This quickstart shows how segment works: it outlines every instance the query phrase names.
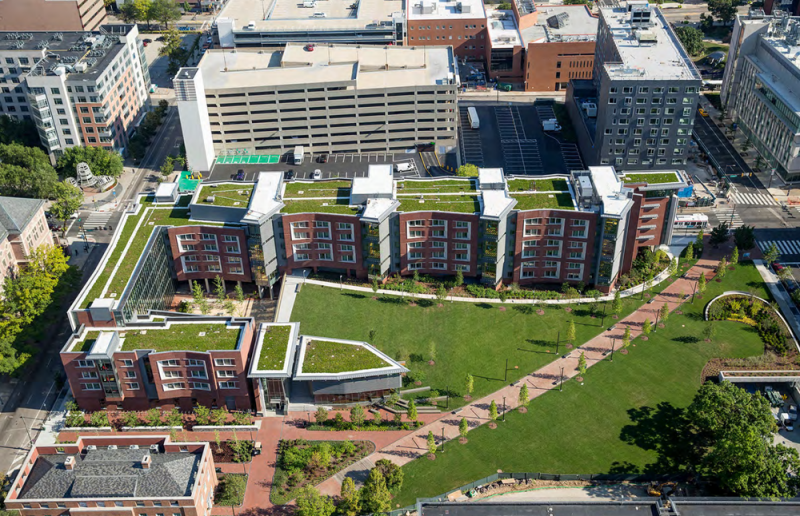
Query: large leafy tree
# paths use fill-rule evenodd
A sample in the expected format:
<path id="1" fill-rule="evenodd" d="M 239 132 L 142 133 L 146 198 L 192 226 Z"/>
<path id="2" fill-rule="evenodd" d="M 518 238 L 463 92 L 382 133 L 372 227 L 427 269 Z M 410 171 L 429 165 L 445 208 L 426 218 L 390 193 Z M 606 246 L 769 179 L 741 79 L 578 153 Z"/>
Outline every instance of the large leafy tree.
<path id="1" fill-rule="evenodd" d="M 340 494 L 340 500 L 337 506 L 337 512 L 343 516 L 359 516 L 361 513 L 361 504 L 359 491 L 356 487 L 352 477 L 345 477 L 342 483 Z"/>
<path id="2" fill-rule="evenodd" d="M 461 165 L 457 170 L 457 176 L 474 177 L 478 177 L 479 170 L 476 165 L 467 163 L 468 164 Z"/>
<path id="3" fill-rule="evenodd" d="M 708 0 L 708 9 L 712 16 L 725 23 L 729 23 L 736 17 L 738 1 L 734 2 L 733 0 Z"/>
<path id="4" fill-rule="evenodd" d="M 7 115 L 2 115 L 0 118 L 0 144 L 18 143 L 24 146 L 31 147 L 38 147 L 41 143 L 33 120 L 18 120 Z"/>
<path id="5" fill-rule="evenodd" d="M 176 74 L 186 61 L 189 55 L 189 51 L 181 46 L 182 40 L 180 33 L 177 29 L 173 28 L 167 31 L 164 35 L 164 46 L 159 51 L 159 55 L 168 57 L 168 64 L 167 73 L 171 75 Z"/>
<path id="6" fill-rule="evenodd" d="M 297 509 L 294 513 L 298 516 L 331 516 L 335 511 L 335 507 L 332 501 L 326 496 L 321 495 L 317 490 L 310 486 L 305 486 L 300 492 L 296 500 Z"/>
<path id="7" fill-rule="evenodd" d="M 25 146 L 15 143 L 4 145 L 0 143 L 0 194 L 8 196 L 24 197 L 48 198 L 52 195 L 54 186 L 58 180 L 56 172 L 51 165 L 49 158 L 40 148 Z"/>
<path id="8" fill-rule="evenodd" d="M 391 506 L 391 496 L 386 484 L 386 480 L 378 468 L 373 468 L 370 472 L 361 490 L 362 500 L 362 510 L 367 513 L 378 513 L 390 511 Z"/>
<path id="9" fill-rule="evenodd" d="M 718 245 L 723 243 L 727 241 L 729 237 L 729 228 L 728 223 L 723 221 L 719 225 L 712 229 L 710 236 L 710 241 L 712 245 Z"/>
<path id="10" fill-rule="evenodd" d="M 118 177 L 123 171 L 123 162 L 121 157 L 118 153 L 107 150 L 101 147 L 79 146 L 67 148 L 64 153 L 58 160 L 57 165 L 58 169 L 62 176 L 75 177 L 77 173 L 77 165 L 82 162 L 86 162 L 94 175 L 105 175 L 114 177 Z"/>
<path id="11" fill-rule="evenodd" d="M 748 250 L 755 247 L 755 243 L 754 226 L 741 225 L 743 226 L 738 227 L 733 230 L 733 236 L 736 246 L 741 250 Z"/>
<path id="12" fill-rule="evenodd" d="M 172 0 L 152 0 L 149 9 L 151 18 L 159 21 L 169 30 L 169 23 L 180 19 L 182 15 L 181 8 Z"/>
<path id="13" fill-rule="evenodd" d="M 704 48 L 703 43 L 703 33 L 698 29 L 688 26 L 679 26 L 675 28 L 675 32 L 686 51 L 692 56 L 696 56 L 702 53 Z"/>
<path id="14" fill-rule="evenodd" d="M 737 496 L 754 497 L 795 497 L 800 487 L 800 479 L 787 473 L 800 471 L 800 456 L 797 451 L 779 444 L 773 445 L 773 435 L 777 429 L 768 401 L 758 393 L 751 394 L 729 382 L 715 383 L 709 382 L 703 385 L 686 411 L 687 433 L 686 437 L 700 455 L 700 465 L 706 475 L 714 476 L 718 479 L 720 487 Z"/>
<path id="15" fill-rule="evenodd" d="M 55 218 L 64 222 L 66 232 L 66 222 L 72 214 L 79 210 L 83 202 L 83 192 L 78 188 L 63 182 L 55 183 L 54 192 L 55 201 L 51 204 L 50 211 Z"/>
<path id="16" fill-rule="evenodd" d="M 767 264 L 769 266 L 780 258 L 780 253 L 775 243 L 771 243 L 769 247 L 763 252 L 763 259 Z"/>

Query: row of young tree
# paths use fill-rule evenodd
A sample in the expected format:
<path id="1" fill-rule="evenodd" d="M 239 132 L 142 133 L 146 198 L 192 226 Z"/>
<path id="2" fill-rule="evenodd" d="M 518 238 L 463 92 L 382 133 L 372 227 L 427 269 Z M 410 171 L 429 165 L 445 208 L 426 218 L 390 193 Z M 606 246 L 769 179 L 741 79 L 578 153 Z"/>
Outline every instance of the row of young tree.
<path id="1" fill-rule="evenodd" d="M 129 0 L 120 7 L 119 15 L 122 20 L 128 23 L 136 23 L 143 20 L 150 27 L 151 22 L 157 21 L 168 28 L 170 23 L 178 20 L 182 17 L 181 6 L 172 0 Z M 188 5 L 184 3 L 185 10 L 188 11 Z"/>
<path id="2" fill-rule="evenodd" d="M 28 263 L 21 266 L 17 272 L 7 275 L 3 283 L 2 299 L 0 299 L 0 373 L 11 374 L 20 369 L 32 356 L 37 350 L 32 344 L 44 337 L 42 324 L 36 324 L 38 317 L 44 314 L 53 301 L 53 297 L 60 281 L 69 268 L 65 257 L 60 247 L 49 245 L 44 245 L 32 250 L 28 257 Z"/>

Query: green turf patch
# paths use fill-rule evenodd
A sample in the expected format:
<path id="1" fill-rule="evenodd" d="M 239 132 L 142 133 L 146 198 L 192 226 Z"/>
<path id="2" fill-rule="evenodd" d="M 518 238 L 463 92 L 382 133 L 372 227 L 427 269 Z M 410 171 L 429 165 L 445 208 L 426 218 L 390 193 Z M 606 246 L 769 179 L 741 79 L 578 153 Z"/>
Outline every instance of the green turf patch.
<path id="1" fill-rule="evenodd" d="M 228 327 L 224 324 L 173 324 L 169 328 L 140 330 L 136 329 L 126 330 L 122 349 L 127 350 L 153 349 L 157 352 L 170 351 L 198 351 L 205 352 L 210 351 L 235 350 L 239 341 L 239 337 L 242 330 L 241 326 Z"/>
<path id="2" fill-rule="evenodd" d="M 358 215 L 361 209 L 361 206 L 350 206 L 349 202 L 349 198 L 330 198 L 319 200 L 297 199 L 284 199 L 285 207 L 280 211 L 285 214 L 306 213 L 327 213 L 349 215 Z"/>
<path id="3" fill-rule="evenodd" d="M 303 361 L 302 373 L 329 373 L 333 374 L 354 371 L 387 367 L 391 365 L 371 351 L 361 346 L 337 342 L 314 339 L 307 344 Z"/>
<path id="4" fill-rule="evenodd" d="M 583 386 L 573 380 L 565 383 L 563 392 L 551 391 L 532 401 L 527 414 L 510 413 L 495 431 L 484 426 L 468 433 L 469 444 L 449 443 L 444 454 L 437 454 L 437 461 L 416 460 L 403 467 L 405 473 L 403 489 L 394 501 L 404 507 L 414 502 L 416 498 L 434 496 L 501 470 L 508 472 L 537 472 L 570 474 L 617 473 L 675 473 L 664 455 L 677 437 L 670 434 L 670 428 L 680 410 L 689 404 L 701 383 L 701 371 L 708 360 L 715 357 L 746 357 L 762 354 L 763 346 L 756 331 L 738 323 L 725 321 L 715 322 L 717 331 L 711 343 L 704 342 L 702 312 L 706 302 L 725 290 L 746 290 L 753 286 L 757 296 L 769 296 L 758 273 L 750 262 L 728 273 L 722 283 L 710 282 L 704 298 L 683 306 L 683 315 L 671 314 L 665 327 L 651 334 L 649 341 L 634 340 L 629 355 L 615 354 L 613 363 L 607 359 L 587 370 Z"/>
<path id="5" fill-rule="evenodd" d="M 575 321 L 577 342 L 585 342 L 612 324 L 612 317 L 592 319 L 587 305 L 577 307 L 570 314 L 556 305 L 541 305 L 545 315 L 538 315 L 530 305 L 505 305 L 502 312 L 499 304 L 463 302 L 445 303 L 440 307 L 433 301 L 416 299 L 416 306 L 411 306 L 400 296 L 386 295 L 373 300 L 371 293 L 359 293 L 306 284 L 297 298 L 290 320 L 301 323 L 303 334 L 369 342 L 394 359 L 404 360 L 411 373 L 423 375 L 422 383 L 443 394 L 449 391 L 452 396 L 463 396 L 466 373 L 474 375 L 473 398 L 482 397 L 556 359 L 556 340 L 560 333 L 561 343 L 558 349 L 563 354 L 569 321 Z M 625 298 L 623 315 L 627 314 L 644 301 Z M 464 405 L 463 397 L 451 397 L 450 407 Z M 436 357 L 434 366 L 427 364 L 433 353 Z M 374 338 L 370 338 L 370 330 L 376 330 Z M 598 313 L 605 310 L 601 302 Z M 605 309 L 612 314 L 610 303 Z M 509 370 L 505 371 L 507 358 Z"/>
<path id="6" fill-rule="evenodd" d="M 479 196 L 466 194 L 462 195 L 426 195 L 422 201 L 417 197 L 410 198 L 406 197 L 399 197 L 400 205 L 398 209 L 399 212 L 417 212 L 436 211 L 466 213 L 476 213 L 480 211 Z"/>
<path id="7" fill-rule="evenodd" d="M 228 207 L 247 208 L 253 188 L 252 185 L 237 185 L 223 184 L 215 187 L 208 185 L 202 186 L 198 196 L 198 203 L 203 204 Z M 214 196 L 214 201 L 210 203 L 205 200 L 211 196 Z"/>
<path id="8" fill-rule="evenodd" d="M 273 326 L 269 326 L 265 332 L 260 354 L 258 360 L 258 370 L 263 371 L 268 371 L 283 370 L 287 348 L 290 344 L 289 340 L 291 335 L 292 327 L 288 325 L 277 325 Z"/>
<path id="9" fill-rule="evenodd" d="M 558 178 L 552 179 L 532 179 L 513 179 L 508 181 L 508 188 L 510 193 L 525 191 L 551 192 L 555 191 L 562 192 L 567 192 L 568 190 L 567 180 Z"/>
<path id="10" fill-rule="evenodd" d="M 623 178 L 623 182 L 626 184 L 631 184 L 646 183 L 650 185 L 676 183 L 680 181 L 676 173 L 669 172 L 671 173 L 627 173 Z"/>
<path id="11" fill-rule="evenodd" d="M 472 192 L 476 191 L 476 187 L 475 180 L 463 178 L 465 179 L 461 179 L 430 181 L 410 181 L 412 180 L 400 181 L 397 184 L 397 195 L 410 194 L 430 194 L 449 193 Z"/>
<path id="12" fill-rule="evenodd" d="M 305 198 L 328 197 L 341 197 L 345 198 L 350 196 L 351 181 L 326 181 L 324 182 L 292 182 L 286 183 L 284 195 L 285 198 Z"/>
<path id="13" fill-rule="evenodd" d="M 71 351 L 78 352 L 86 352 L 88 353 L 96 341 L 100 334 L 100 331 L 89 331 L 86 335 L 82 341 L 76 342 Z"/>
<path id="14" fill-rule="evenodd" d="M 514 209 L 519 210 L 552 209 L 575 210 L 570 193 L 566 193 L 546 194 L 547 193 L 535 194 L 521 194 L 512 192 L 511 196 L 518 201 Z"/>

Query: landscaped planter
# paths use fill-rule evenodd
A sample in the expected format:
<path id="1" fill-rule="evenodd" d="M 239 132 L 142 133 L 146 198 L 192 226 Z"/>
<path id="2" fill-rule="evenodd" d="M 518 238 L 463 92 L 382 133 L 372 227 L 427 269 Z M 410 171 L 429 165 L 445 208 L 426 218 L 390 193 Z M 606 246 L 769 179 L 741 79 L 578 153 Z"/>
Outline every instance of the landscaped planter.
<path id="1" fill-rule="evenodd" d="M 183 430 L 183 426 L 132 426 L 134 427 L 123 426 L 120 431 L 166 431 L 168 432 L 174 430 L 178 431 Z"/>
<path id="2" fill-rule="evenodd" d="M 114 428 L 110 427 L 95 427 L 85 426 L 83 427 L 65 427 L 60 430 L 62 432 L 85 432 L 89 431 L 104 432 L 112 432 Z"/>
<path id="3" fill-rule="evenodd" d="M 206 425 L 202 426 L 198 425 L 191 428 L 195 432 L 209 431 L 213 432 L 214 430 L 225 431 L 246 431 L 244 432 L 252 431 L 254 432 L 259 430 L 259 426 L 255 425 L 221 425 L 217 426 L 211 425 Z"/>

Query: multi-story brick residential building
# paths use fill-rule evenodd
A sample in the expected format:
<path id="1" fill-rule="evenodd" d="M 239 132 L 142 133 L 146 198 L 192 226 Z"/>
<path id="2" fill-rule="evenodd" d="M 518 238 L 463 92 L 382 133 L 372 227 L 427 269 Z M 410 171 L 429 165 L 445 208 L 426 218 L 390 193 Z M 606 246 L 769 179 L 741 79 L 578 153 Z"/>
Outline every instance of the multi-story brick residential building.
<path id="1" fill-rule="evenodd" d="M 142 322 L 123 328 L 79 328 L 62 349 L 60 356 L 75 400 L 83 410 L 98 410 L 106 408 L 125 410 L 146 410 L 152 407 L 178 407 L 186 411 L 198 404 L 243 410 L 250 409 L 252 405 L 247 377 L 247 367 L 255 333 L 253 319 L 211 318 L 170 318 L 158 321 Z"/>
<path id="2" fill-rule="evenodd" d="M 699 73 L 660 10 L 644 2 L 632 1 L 617 7 L 601 7 L 592 80 L 571 79 L 567 94 L 567 108 L 577 132 L 579 145 L 584 162 L 590 165 L 612 165 L 619 170 L 643 170 L 685 165 L 702 81 Z"/>
<path id="3" fill-rule="evenodd" d="M 0 73 L 6 76 L 0 97 L 0 113 L 15 117 L 32 119 L 36 124 L 42 144 L 55 161 L 66 148 L 78 145 L 101 146 L 110 150 L 121 150 L 127 145 L 128 137 L 145 110 L 150 82 L 149 71 L 136 25 L 103 25 L 95 32 L 0 32 Z"/>
<path id="4" fill-rule="evenodd" d="M 7 276 L 15 272 L 19 264 L 26 263 L 30 252 L 40 246 L 54 244 L 53 236 L 49 229 L 44 213 L 45 200 L 10 197 L 0 197 L 0 283 Z"/>
<path id="5" fill-rule="evenodd" d="M 800 17 L 790 17 L 784 12 L 779 15 L 766 16 L 759 10 L 753 10 L 747 16 L 739 15 L 735 21 L 721 93 L 721 100 L 728 109 L 728 113 L 748 137 L 761 156 L 765 159 L 767 168 L 776 171 L 787 181 L 800 181 L 800 101 L 797 94 L 800 87 L 800 65 L 796 59 L 800 49 Z"/>
<path id="6" fill-rule="evenodd" d="M 5 500 L 6 506 L 24 516 L 61 515 L 95 513 L 119 515 L 132 514 L 151 516 L 167 514 L 182 516 L 204 516 L 209 515 L 213 506 L 214 491 L 218 482 L 209 443 L 180 442 L 174 444 L 168 436 L 79 436 L 75 443 L 35 445 L 27 455 L 11 485 Z"/>
<path id="7" fill-rule="evenodd" d="M 450 47 L 430 48 L 387 46 L 305 45 L 290 42 L 282 50 L 268 51 L 242 49 L 233 54 L 220 51 L 206 52 L 197 67 L 181 69 L 174 80 L 188 160 L 193 170 L 209 171 L 217 155 L 272 155 L 289 153 L 299 146 L 312 153 L 349 152 L 400 152 L 419 144 L 435 141 L 439 153 L 455 152 L 457 145 L 456 113 L 458 78 L 456 59 Z"/>
<path id="8" fill-rule="evenodd" d="M 3 4 L 0 10 L 0 31 L 93 31 L 106 22 L 106 12 L 103 0 L 3 0 Z"/>

